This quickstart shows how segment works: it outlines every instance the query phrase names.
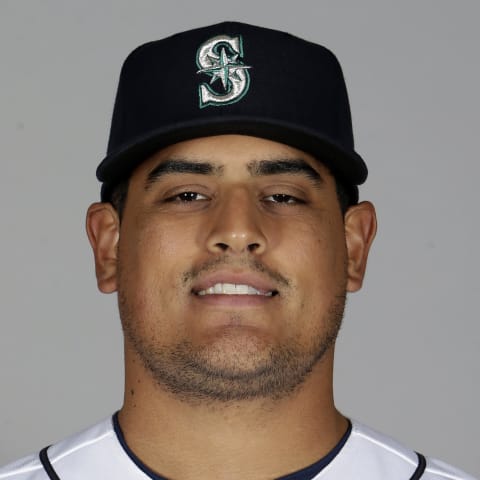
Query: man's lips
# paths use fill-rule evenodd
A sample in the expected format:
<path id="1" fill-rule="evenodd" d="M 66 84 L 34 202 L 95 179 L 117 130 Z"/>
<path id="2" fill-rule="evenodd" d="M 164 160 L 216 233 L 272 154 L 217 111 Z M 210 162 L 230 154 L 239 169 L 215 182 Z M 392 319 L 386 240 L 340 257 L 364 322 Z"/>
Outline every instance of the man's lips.
<path id="1" fill-rule="evenodd" d="M 221 272 L 216 272 L 204 276 L 196 283 L 192 289 L 192 293 L 199 296 L 216 295 L 243 295 L 271 297 L 277 295 L 278 291 L 275 287 L 272 282 L 255 273 L 243 273 Z"/>
<path id="2" fill-rule="evenodd" d="M 206 289 L 196 292 L 196 294 L 200 296 L 207 295 L 253 295 L 272 296 L 275 291 L 271 291 L 263 292 L 251 286 L 252 285 L 242 284 L 220 283 L 216 283 L 216 284 Z"/>

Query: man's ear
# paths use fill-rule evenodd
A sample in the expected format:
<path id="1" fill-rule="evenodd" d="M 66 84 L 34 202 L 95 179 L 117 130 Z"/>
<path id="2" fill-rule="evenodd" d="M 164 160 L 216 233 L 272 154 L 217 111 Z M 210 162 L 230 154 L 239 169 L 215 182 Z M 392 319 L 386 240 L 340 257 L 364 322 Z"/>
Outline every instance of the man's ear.
<path id="1" fill-rule="evenodd" d="M 96 277 L 99 290 L 104 293 L 111 293 L 117 290 L 117 250 L 120 228 L 120 224 L 117 212 L 110 203 L 94 203 L 89 208 L 87 212 L 86 223 L 87 234 L 94 253 Z"/>
<path id="2" fill-rule="evenodd" d="M 349 208 L 346 213 L 344 222 L 348 260 L 347 267 L 347 291 L 354 292 L 361 288 L 365 272 L 369 250 L 376 233 L 377 225 L 375 210 L 374 206 L 369 202 L 362 202 Z"/>

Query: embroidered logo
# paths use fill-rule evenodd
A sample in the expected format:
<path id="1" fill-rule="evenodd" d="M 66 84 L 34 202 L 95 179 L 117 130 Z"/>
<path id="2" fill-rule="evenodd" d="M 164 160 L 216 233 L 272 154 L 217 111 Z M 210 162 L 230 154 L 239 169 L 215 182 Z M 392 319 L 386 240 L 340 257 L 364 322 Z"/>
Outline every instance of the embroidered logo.
<path id="1" fill-rule="evenodd" d="M 232 104 L 240 100 L 247 92 L 250 85 L 249 66 L 244 64 L 242 60 L 243 56 L 243 48 L 241 36 L 230 37 L 226 35 L 220 35 L 210 39 L 201 45 L 197 52 L 197 65 L 199 69 L 196 74 L 203 74 L 210 77 L 209 83 L 202 83 L 199 87 L 199 95 L 200 109 L 210 105 L 216 106 Z"/>

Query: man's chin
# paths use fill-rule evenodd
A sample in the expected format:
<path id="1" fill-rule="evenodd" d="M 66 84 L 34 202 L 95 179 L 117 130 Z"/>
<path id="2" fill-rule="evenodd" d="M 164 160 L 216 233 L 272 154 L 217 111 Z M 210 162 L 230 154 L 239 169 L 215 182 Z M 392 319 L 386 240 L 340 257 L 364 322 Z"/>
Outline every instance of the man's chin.
<path id="1" fill-rule="evenodd" d="M 194 353 L 213 363 L 217 361 L 221 363 L 231 363 L 234 367 L 251 363 L 252 361 L 257 362 L 261 359 L 266 360 L 270 358 L 271 353 L 276 347 L 276 339 L 266 331 L 257 327 L 233 324 L 224 326 L 209 330 L 189 344 Z"/>
<path id="2" fill-rule="evenodd" d="M 270 322 L 253 322 L 237 321 L 204 323 L 181 333 L 172 343 L 158 343 L 155 338 L 138 334 L 129 318 L 123 318 L 127 338 L 134 354 L 142 363 L 147 374 L 159 388 L 172 394 L 179 400 L 191 403 L 234 402 L 252 400 L 282 399 L 293 394 L 307 379 L 324 356 L 332 347 L 341 324 L 341 316 L 343 312 L 343 302 L 337 301 L 321 324 L 322 328 L 312 332 L 309 337 L 297 331 L 297 337 L 286 337 L 274 329 Z"/>
<path id="3" fill-rule="evenodd" d="M 299 349 L 268 345 L 264 340 L 250 336 L 243 337 L 231 334 L 199 348 L 188 343 L 177 345 L 168 352 L 164 351 L 159 355 L 148 355 L 143 357 L 144 364 L 159 387 L 171 393 L 179 400 L 195 404 L 200 402 L 215 403 L 223 403 L 284 398 L 294 392 L 305 380 L 324 352 L 315 351 L 303 352 Z"/>

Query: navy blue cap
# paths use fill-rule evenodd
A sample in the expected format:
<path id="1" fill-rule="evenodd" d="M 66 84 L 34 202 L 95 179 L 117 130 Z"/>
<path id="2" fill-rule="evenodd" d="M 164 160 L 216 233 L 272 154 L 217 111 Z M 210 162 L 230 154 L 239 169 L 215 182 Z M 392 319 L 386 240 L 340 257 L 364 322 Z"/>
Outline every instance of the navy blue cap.
<path id="1" fill-rule="evenodd" d="M 256 136 L 284 143 L 311 154 L 328 167 L 337 178 L 354 192 L 354 203 L 358 200 L 358 185 L 364 182 L 367 176 L 367 166 L 355 151 L 350 110 L 345 83 L 340 65 L 335 56 L 326 48 L 283 32 L 236 22 L 226 22 L 184 32 L 140 46 L 129 55 L 122 68 L 113 114 L 107 155 L 97 169 L 97 177 L 102 183 L 102 200 L 108 201 L 113 187 L 130 175 L 134 168 L 158 150 L 174 143 L 194 138 L 223 134 L 240 134 Z"/>

